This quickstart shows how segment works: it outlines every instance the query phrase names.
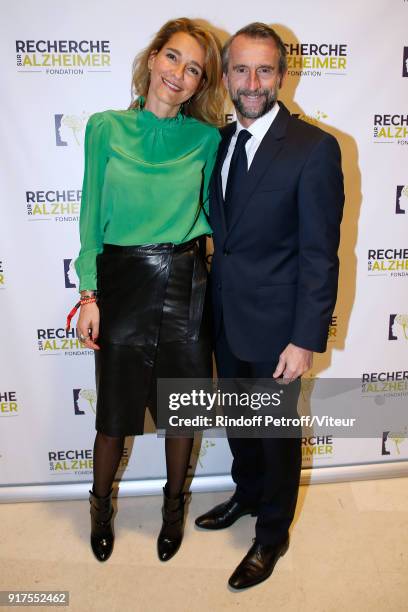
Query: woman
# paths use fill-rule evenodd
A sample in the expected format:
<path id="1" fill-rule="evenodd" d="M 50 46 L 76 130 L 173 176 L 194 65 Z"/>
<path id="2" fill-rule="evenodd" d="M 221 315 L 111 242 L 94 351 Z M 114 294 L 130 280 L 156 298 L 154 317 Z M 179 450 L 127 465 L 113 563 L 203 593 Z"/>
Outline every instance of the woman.
<path id="1" fill-rule="evenodd" d="M 75 264 L 80 281 L 81 306 L 77 329 L 81 341 L 95 352 L 97 394 L 96 437 L 94 447 L 94 480 L 91 494 L 91 545 L 97 560 L 106 561 L 112 552 L 114 537 L 112 527 L 112 484 L 122 453 L 125 435 L 142 434 L 146 404 L 155 417 L 156 381 L 158 377 L 211 377 L 211 348 L 205 292 L 206 270 L 198 240 L 210 232 L 204 204 L 219 140 L 217 125 L 221 125 L 224 97 L 221 81 L 220 44 L 211 33 L 193 21 L 183 18 L 167 22 L 134 62 L 133 87 L 139 96 L 127 111 L 107 111 L 91 115 L 87 126 L 85 145 L 85 167 L 80 220 L 81 250 Z M 177 552 L 183 536 L 184 500 L 183 490 L 193 439 L 172 437 L 165 440 L 167 476 L 162 512 L 164 521 L 158 538 L 158 557 L 165 562 Z"/>

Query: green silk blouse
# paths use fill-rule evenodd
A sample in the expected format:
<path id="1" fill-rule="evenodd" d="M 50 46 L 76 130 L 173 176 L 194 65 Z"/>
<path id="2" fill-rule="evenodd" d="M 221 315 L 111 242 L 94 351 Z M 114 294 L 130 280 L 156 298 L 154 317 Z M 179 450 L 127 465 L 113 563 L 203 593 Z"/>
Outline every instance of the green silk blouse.
<path id="1" fill-rule="evenodd" d="M 80 281 L 79 290 L 97 289 L 96 256 L 103 251 L 103 243 L 125 246 L 169 242 L 179 244 L 203 234 L 212 233 L 206 217 L 200 207 L 200 203 L 208 210 L 208 188 L 220 138 L 218 129 L 180 113 L 175 118 L 160 118 L 145 109 L 133 109 L 122 111 L 110 110 L 93 114 L 88 120 L 85 137 L 85 164 L 79 224 L 81 247 L 75 266 Z"/>

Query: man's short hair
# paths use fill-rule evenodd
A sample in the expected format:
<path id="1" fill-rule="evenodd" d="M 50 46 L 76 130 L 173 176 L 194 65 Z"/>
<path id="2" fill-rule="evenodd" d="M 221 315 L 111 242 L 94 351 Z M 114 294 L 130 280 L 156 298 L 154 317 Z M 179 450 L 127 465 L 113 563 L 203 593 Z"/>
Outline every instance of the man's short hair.
<path id="1" fill-rule="evenodd" d="M 250 37 L 250 38 L 271 39 L 275 42 L 279 53 L 279 73 L 281 76 L 287 71 L 287 53 L 286 48 L 282 40 L 275 30 L 266 24 L 259 22 L 254 22 L 237 31 L 235 34 L 230 37 L 224 45 L 222 51 L 222 59 L 223 71 L 226 75 L 228 71 L 229 53 L 230 47 L 234 39 L 240 35 L 244 35 Z"/>

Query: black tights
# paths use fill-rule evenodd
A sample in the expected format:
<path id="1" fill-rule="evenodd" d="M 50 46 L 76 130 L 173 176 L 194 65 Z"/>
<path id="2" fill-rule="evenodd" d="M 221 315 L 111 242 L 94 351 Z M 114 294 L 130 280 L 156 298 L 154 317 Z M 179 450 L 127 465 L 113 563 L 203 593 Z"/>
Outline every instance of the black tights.
<path id="1" fill-rule="evenodd" d="M 115 475 L 119 465 L 123 450 L 124 442 L 124 436 L 118 437 L 114 437 L 98 432 L 97 432 L 94 444 L 93 461 L 93 474 L 94 478 L 93 491 L 98 497 L 104 497 L 110 493 Z"/>
<path id="2" fill-rule="evenodd" d="M 186 477 L 193 443 L 193 438 L 185 438 L 167 437 L 165 441 L 166 467 L 167 473 L 166 496 L 175 498 L 181 494 Z"/>
<path id="3" fill-rule="evenodd" d="M 115 475 L 119 465 L 123 450 L 124 444 L 124 436 L 118 437 L 114 437 L 98 432 L 97 433 L 94 444 L 93 463 L 93 473 L 94 479 L 93 490 L 94 494 L 100 497 L 104 497 L 110 493 Z M 166 438 L 165 443 L 167 478 L 166 493 L 168 497 L 176 497 L 182 492 L 188 468 L 191 451 L 193 443 L 193 438 Z"/>

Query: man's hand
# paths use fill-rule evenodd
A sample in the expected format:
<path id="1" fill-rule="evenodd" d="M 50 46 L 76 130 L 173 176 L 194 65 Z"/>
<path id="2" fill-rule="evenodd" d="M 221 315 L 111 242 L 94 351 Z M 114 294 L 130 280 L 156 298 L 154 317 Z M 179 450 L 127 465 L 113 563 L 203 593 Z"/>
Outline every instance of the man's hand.
<path id="1" fill-rule="evenodd" d="M 313 359 L 313 352 L 290 343 L 283 351 L 280 356 L 279 361 L 273 375 L 274 378 L 278 378 L 283 375 L 284 380 L 293 380 L 302 375 L 312 367 Z"/>

